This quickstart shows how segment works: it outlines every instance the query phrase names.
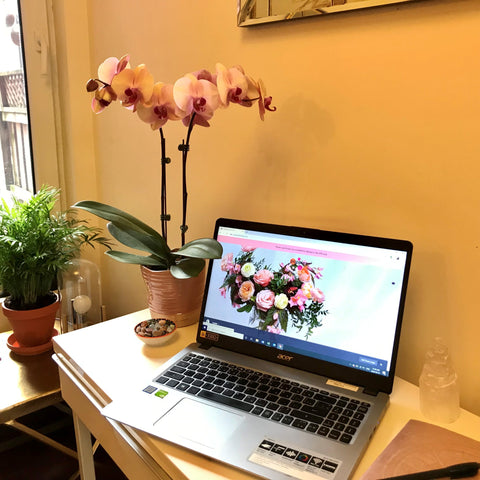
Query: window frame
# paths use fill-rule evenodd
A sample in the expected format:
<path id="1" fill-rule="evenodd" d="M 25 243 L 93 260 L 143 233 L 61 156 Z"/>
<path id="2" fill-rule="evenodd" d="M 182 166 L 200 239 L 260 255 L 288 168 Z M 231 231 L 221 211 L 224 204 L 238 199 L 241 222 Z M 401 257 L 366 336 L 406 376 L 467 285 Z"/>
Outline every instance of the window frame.
<path id="1" fill-rule="evenodd" d="M 58 92 L 58 80 L 56 60 L 55 32 L 52 27 L 51 15 L 52 5 L 50 0 L 32 2 L 28 0 L 18 0 L 21 21 L 25 76 L 28 109 L 35 184 L 37 190 L 43 185 L 47 184 L 61 189 L 64 184 L 62 163 L 58 160 L 61 156 L 62 143 L 60 124 L 60 114 Z"/>

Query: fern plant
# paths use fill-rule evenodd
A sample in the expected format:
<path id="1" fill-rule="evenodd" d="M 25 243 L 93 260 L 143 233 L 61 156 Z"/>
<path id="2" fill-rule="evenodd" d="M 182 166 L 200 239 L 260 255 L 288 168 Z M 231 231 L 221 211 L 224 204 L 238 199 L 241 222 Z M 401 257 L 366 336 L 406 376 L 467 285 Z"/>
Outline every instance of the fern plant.
<path id="1" fill-rule="evenodd" d="M 4 303 L 10 309 L 25 310 L 41 307 L 51 303 L 51 290 L 56 287 L 58 274 L 67 269 L 71 260 L 79 255 L 82 246 L 86 244 L 93 246 L 98 243 L 110 248 L 109 240 L 99 235 L 101 230 L 87 225 L 85 221 L 77 220 L 73 211 L 68 210 L 55 213 L 54 209 L 59 193 L 58 189 L 50 187 L 43 187 L 25 203 L 15 197 L 10 205 L 3 198 L 0 207 L 0 283 L 8 296 Z"/>

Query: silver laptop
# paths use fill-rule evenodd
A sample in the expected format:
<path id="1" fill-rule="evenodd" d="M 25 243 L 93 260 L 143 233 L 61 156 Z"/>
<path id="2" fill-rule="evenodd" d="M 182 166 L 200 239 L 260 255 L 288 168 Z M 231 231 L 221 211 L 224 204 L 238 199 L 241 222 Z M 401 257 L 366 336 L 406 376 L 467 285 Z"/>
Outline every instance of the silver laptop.
<path id="1" fill-rule="evenodd" d="M 223 258 L 210 262 L 196 342 L 173 357 L 151 378 L 147 378 L 132 398 L 114 401 L 103 409 L 103 415 L 266 479 L 340 480 L 349 478 L 367 445 L 386 408 L 392 387 L 413 244 L 407 241 L 219 218 L 215 227 L 215 237 L 223 245 Z"/>

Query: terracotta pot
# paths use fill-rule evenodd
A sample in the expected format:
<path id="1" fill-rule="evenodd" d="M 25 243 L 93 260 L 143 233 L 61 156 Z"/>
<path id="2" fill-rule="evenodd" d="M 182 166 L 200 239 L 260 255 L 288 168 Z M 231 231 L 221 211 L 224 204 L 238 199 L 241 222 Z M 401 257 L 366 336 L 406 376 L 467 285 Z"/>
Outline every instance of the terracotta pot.
<path id="1" fill-rule="evenodd" d="M 46 344 L 51 341 L 53 335 L 56 313 L 60 306 L 61 300 L 59 295 L 55 293 L 56 300 L 51 304 L 41 308 L 28 310 L 14 310 L 7 307 L 2 302 L 2 307 L 3 313 L 10 323 L 12 327 L 15 337 L 20 347 L 34 347 Z"/>
<path id="2" fill-rule="evenodd" d="M 159 271 L 151 270 L 145 266 L 141 266 L 142 276 L 145 282 L 148 292 L 148 304 L 152 318 L 165 318 L 174 321 L 178 327 L 190 325 L 199 320 L 203 297 L 205 281 L 205 269 L 196 277 L 185 279 L 178 279 L 172 276 L 169 270 L 163 270 Z"/>

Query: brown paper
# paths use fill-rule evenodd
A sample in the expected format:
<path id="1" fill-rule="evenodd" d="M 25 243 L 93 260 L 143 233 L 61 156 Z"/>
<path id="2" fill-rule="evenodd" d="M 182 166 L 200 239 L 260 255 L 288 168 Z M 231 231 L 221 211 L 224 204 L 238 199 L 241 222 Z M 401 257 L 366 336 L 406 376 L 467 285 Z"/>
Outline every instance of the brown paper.
<path id="1" fill-rule="evenodd" d="M 360 480 L 374 480 L 428 470 L 443 468 L 455 464 L 467 462 L 480 462 L 480 442 L 438 426 L 415 420 L 410 420 L 373 463 Z M 480 472 L 474 477 L 469 478 L 480 480 Z"/>

